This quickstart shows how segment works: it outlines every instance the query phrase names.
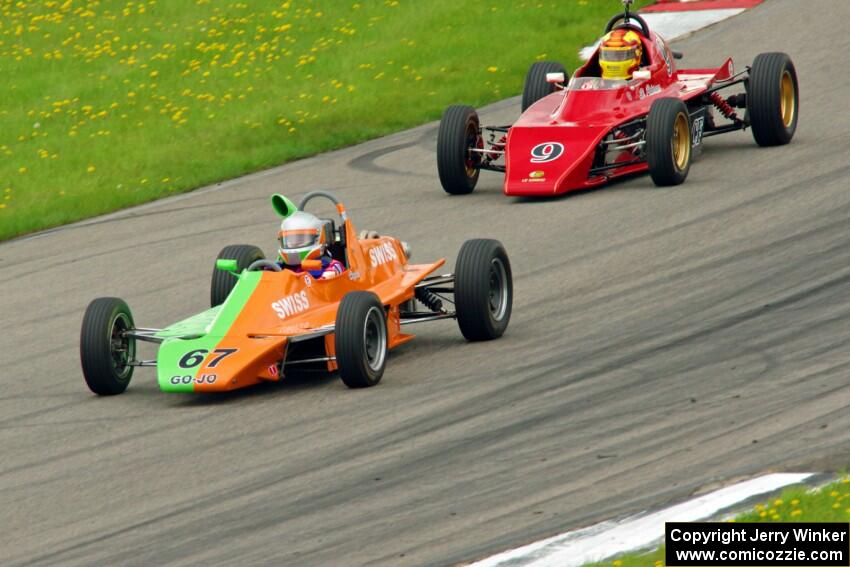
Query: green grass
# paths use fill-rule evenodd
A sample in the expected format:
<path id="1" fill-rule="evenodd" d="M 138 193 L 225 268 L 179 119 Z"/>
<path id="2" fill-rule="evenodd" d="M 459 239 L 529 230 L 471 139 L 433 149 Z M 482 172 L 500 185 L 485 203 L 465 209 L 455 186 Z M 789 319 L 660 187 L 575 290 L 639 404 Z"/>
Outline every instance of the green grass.
<path id="1" fill-rule="evenodd" d="M 559 0 L 555 1 L 459 0 L 243 0 L 236 2 L 208 0 L 0 0 L 0 239 L 96 215 L 371 138 L 438 118 L 446 104 L 457 103 L 480 105 L 519 93 L 527 67 L 536 60 L 555 59 L 575 69 L 578 49 L 596 39 L 608 18 L 621 9 L 618 0 Z"/>
<path id="2" fill-rule="evenodd" d="M 756 505 L 751 511 L 738 516 L 733 521 L 738 522 L 850 522 L 850 478 L 844 478 L 813 492 L 805 486 L 792 487 L 783 491 L 780 497 Z M 663 567 L 665 548 L 661 548 L 648 552 L 620 556 L 615 559 L 592 564 L 586 567 Z"/>

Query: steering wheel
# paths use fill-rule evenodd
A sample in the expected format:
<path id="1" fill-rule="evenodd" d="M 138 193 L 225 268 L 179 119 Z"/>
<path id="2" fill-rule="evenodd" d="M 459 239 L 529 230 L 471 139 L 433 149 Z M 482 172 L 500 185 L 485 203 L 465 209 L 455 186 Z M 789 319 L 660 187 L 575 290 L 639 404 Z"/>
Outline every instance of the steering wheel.
<path id="1" fill-rule="evenodd" d="M 277 263 L 267 259 L 258 259 L 250 264 L 247 269 L 249 271 L 258 271 L 268 269 L 272 271 L 279 272 L 283 270 Z"/>
<path id="2" fill-rule="evenodd" d="M 604 34 L 606 34 L 613 30 L 617 22 L 623 19 L 623 24 L 616 27 L 631 27 L 629 22 L 633 20 L 637 21 L 640 25 L 641 30 L 644 36 L 649 40 L 650 34 L 649 27 L 645 20 L 639 15 L 630 13 L 626 21 L 626 14 L 618 14 L 611 18 L 606 26 Z"/>

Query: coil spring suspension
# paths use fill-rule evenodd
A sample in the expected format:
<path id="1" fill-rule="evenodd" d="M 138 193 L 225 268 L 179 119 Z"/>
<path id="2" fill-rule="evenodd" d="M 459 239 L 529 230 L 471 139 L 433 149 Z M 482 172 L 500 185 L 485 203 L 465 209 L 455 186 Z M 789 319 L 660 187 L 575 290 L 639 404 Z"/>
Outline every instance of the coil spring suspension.
<path id="1" fill-rule="evenodd" d="M 734 121 L 739 120 L 733 108 L 721 95 L 716 92 L 712 92 L 709 97 L 714 106 L 727 118 Z"/>
<path id="2" fill-rule="evenodd" d="M 442 300 L 437 295 L 425 288 L 417 288 L 415 291 L 415 298 L 432 311 L 438 312 L 442 311 L 443 305 Z"/>

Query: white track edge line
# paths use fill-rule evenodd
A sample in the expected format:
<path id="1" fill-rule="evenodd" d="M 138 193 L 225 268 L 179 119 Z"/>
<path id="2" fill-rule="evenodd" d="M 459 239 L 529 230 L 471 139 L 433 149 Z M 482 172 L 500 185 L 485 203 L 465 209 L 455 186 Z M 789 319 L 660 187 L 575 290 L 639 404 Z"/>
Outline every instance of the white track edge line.
<path id="1" fill-rule="evenodd" d="M 618 554 L 645 548 L 663 539 L 665 522 L 690 522 L 706 519 L 729 507 L 761 494 L 769 493 L 790 485 L 797 484 L 813 476 L 813 473 L 774 473 L 741 482 L 656 512 L 639 514 L 620 521 L 608 521 L 582 529 L 568 532 L 501 553 L 471 564 L 470 567 L 510 567 L 522 566 L 545 567 L 571 567 L 605 559 Z"/>

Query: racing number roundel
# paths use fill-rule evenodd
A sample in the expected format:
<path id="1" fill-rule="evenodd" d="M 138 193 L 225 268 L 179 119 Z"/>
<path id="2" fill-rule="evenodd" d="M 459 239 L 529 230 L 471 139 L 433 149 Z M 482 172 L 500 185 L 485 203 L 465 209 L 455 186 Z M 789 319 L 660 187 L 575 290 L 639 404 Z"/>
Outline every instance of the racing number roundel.
<path id="1" fill-rule="evenodd" d="M 553 161 L 558 158 L 563 154 L 564 148 L 563 144 L 555 142 L 546 142 L 534 146 L 531 150 L 531 163 L 544 163 Z"/>

